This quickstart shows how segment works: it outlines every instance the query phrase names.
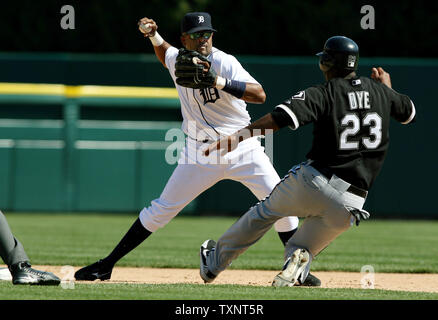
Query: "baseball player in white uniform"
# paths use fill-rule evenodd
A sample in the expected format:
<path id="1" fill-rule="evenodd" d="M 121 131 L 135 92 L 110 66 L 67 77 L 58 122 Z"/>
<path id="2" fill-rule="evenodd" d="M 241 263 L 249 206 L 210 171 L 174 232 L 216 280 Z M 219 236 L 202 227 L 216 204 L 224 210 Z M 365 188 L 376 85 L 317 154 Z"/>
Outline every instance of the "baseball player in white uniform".
<path id="1" fill-rule="evenodd" d="M 223 156 L 217 153 L 214 159 L 204 159 L 202 151 L 206 145 L 249 125 L 251 120 L 246 108 L 246 102 L 258 104 L 264 103 L 266 96 L 262 87 L 242 66 L 235 57 L 212 46 L 213 33 L 217 31 L 212 27 L 210 14 L 203 12 L 193 12 L 185 15 L 181 23 L 181 41 L 186 49 L 197 51 L 211 62 L 211 67 L 217 75 L 215 85 L 204 89 L 195 89 L 178 85 L 175 73 L 175 64 L 180 51 L 163 40 L 157 31 L 158 27 L 155 21 L 146 17 L 139 21 L 139 30 L 151 40 L 157 58 L 168 70 L 175 83 L 181 104 L 181 110 L 183 118 L 182 129 L 187 138 L 176 167 L 159 198 L 152 201 L 150 206 L 141 210 L 139 217 L 118 245 L 109 256 L 76 272 L 75 276 L 76 280 L 110 280 L 112 270 L 116 262 L 146 239 L 150 234 L 163 227 L 197 196 L 221 180 L 228 179 L 240 182 L 251 190 L 258 200 L 264 199 L 280 181 L 279 177 L 257 137 L 242 142 L 237 149 Z M 284 245 L 298 228 L 298 217 L 286 217 L 276 222 L 274 226 Z M 320 285 L 320 280 L 311 275 L 304 285 L 315 286 Z"/>

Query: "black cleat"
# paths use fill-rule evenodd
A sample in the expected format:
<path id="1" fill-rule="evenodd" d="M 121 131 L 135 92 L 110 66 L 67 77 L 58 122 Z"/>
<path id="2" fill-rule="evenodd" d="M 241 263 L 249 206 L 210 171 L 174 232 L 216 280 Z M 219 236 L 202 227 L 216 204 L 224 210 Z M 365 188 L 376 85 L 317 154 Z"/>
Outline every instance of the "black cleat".
<path id="1" fill-rule="evenodd" d="M 216 277 L 216 275 L 215 275 L 208 270 L 207 259 L 208 256 L 212 250 L 214 250 L 216 243 L 214 240 L 207 240 L 201 245 L 200 250 L 200 275 L 201 277 L 204 281 L 204 283 L 209 283 L 213 282 Z"/>
<path id="2" fill-rule="evenodd" d="M 20 262 L 15 264 L 10 267 L 10 271 L 12 276 L 12 283 L 15 285 L 59 285 L 61 281 L 57 276 L 50 272 L 41 271 L 31 268 L 31 265 L 27 262 Z"/>
<path id="3" fill-rule="evenodd" d="M 321 281 L 315 276 L 310 273 L 309 273 L 307 277 L 303 283 L 296 283 L 295 286 L 304 286 L 313 287 L 317 287 L 321 286 Z"/>
<path id="4" fill-rule="evenodd" d="M 110 278 L 112 273 L 113 265 L 108 265 L 103 262 L 103 260 L 99 260 L 99 261 L 78 270 L 74 275 L 76 280 L 80 280 L 93 281 L 98 279 L 102 281 L 111 279 Z"/>

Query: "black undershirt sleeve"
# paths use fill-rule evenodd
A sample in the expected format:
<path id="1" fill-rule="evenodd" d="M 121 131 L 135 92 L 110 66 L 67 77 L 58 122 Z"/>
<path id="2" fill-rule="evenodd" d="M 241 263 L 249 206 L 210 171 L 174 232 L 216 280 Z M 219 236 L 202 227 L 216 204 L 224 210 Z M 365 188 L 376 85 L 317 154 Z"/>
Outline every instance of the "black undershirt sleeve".
<path id="1" fill-rule="evenodd" d="M 279 128 L 282 128 L 288 126 L 294 125 L 293 121 L 286 111 L 280 108 L 276 108 L 275 110 L 271 112 L 271 114 L 275 122 Z"/>

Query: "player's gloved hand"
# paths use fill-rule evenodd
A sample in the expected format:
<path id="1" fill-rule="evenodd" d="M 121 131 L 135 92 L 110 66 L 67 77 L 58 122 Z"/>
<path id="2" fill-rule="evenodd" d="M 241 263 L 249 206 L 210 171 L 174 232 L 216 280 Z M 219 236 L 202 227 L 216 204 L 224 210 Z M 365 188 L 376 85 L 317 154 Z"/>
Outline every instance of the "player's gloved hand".
<path id="1" fill-rule="evenodd" d="M 217 74 L 211 67 L 210 61 L 198 52 L 181 48 L 176 59 L 175 68 L 175 76 L 177 77 L 176 81 L 178 85 L 190 88 L 201 89 L 215 86 Z"/>
<path id="2" fill-rule="evenodd" d="M 346 205 L 346 209 L 350 212 L 351 215 L 355 217 L 356 222 L 356 226 L 359 226 L 361 220 L 365 220 L 369 219 L 370 215 L 367 211 L 347 206 Z"/>

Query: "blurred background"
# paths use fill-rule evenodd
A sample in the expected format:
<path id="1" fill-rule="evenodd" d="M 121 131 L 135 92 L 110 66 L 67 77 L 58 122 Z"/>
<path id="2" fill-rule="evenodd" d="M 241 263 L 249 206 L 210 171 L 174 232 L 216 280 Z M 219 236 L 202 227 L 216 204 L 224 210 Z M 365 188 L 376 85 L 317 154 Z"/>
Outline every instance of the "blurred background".
<path id="1" fill-rule="evenodd" d="M 4 3 L 0 11 L 0 201 L 2 211 L 87 212 L 138 212 L 160 194 L 175 166 L 167 164 L 164 157 L 166 148 L 173 142 L 164 140 L 169 129 L 180 127 L 181 116 L 178 99 L 170 76 L 154 56 L 151 43 L 139 33 L 136 21 L 145 16 L 155 20 L 164 39 L 180 48 L 180 19 L 188 11 L 208 11 L 212 16 L 213 26 L 218 30 L 213 39 L 214 46 L 237 57 L 242 64 L 263 86 L 268 96 L 264 105 L 247 105 L 253 120 L 263 115 L 292 94 L 309 86 L 323 82 L 314 54 L 321 50 L 326 39 L 334 35 L 345 35 L 355 40 L 360 47 L 359 74 L 369 77 L 372 66 L 381 66 L 391 74 L 394 89 L 410 96 L 417 108 L 417 122 L 407 128 L 392 121 L 391 143 L 384 167 L 369 195 L 365 208 L 378 218 L 438 218 L 438 211 L 432 201 L 438 175 L 433 165 L 438 163 L 437 139 L 436 76 L 438 69 L 437 19 L 438 1 L 292 1 L 225 0 L 215 1 L 110 0 L 106 1 L 26 1 Z M 187 215 L 240 215 L 257 200 L 245 187 L 235 182 L 223 181 L 204 193 L 182 212 Z M 296 132 L 284 129 L 274 136 L 274 165 L 281 177 L 292 165 L 304 160 L 311 143 L 312 126 L 307 126 Z M 360 11 L 363 5 L 372 5 L 375 15 L 375 29 L 362 29 L 360 20 L 366 15 Z M 74 29 L 63 29 L 60 22 L 67 13 L 60 10 L 65 4 L 74 7 Z"/>

